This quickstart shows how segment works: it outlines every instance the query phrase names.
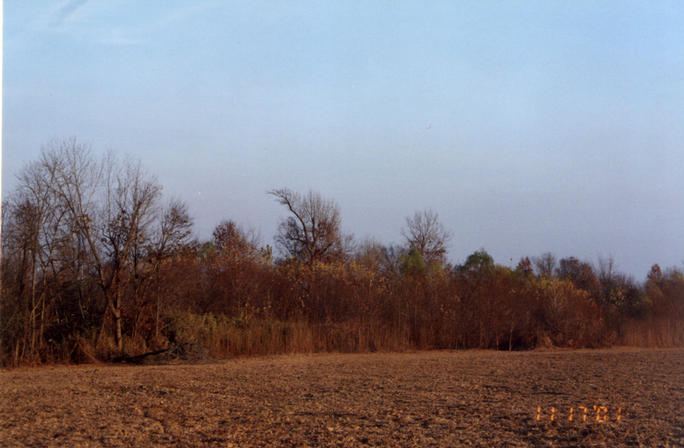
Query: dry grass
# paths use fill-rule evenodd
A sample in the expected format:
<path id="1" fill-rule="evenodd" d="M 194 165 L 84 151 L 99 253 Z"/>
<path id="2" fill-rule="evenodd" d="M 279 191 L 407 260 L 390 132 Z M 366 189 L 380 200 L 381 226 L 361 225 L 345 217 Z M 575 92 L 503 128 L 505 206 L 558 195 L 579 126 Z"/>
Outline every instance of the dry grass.
<path id="1" fill-rule="evenodd" d="M 615 350 L 508 353 L 483 351 L 368 354 L 289 355 L 261 358 L 238 359 L 216 364 L 140 367 L 107 365 L 6 370 L 0 373 L 0 446 L 142 446 L 400 446 L 684 446 L 684 349 L 654 350 L 621 349 Z M 580 406 L 606 406 L 609 419 L 600 424 L 591 408 L 586 422 L 582 422 Z M 549 414 L 552 406 L 559 410 L 551 423 Z M 576 409 L 573 421 L 568 420 L 569 407 Z M 538 405 L 543 410 L 540 422 L 536 419 Z M 616 421 L 617 407 L 622 409 L 621 421 Z"/>

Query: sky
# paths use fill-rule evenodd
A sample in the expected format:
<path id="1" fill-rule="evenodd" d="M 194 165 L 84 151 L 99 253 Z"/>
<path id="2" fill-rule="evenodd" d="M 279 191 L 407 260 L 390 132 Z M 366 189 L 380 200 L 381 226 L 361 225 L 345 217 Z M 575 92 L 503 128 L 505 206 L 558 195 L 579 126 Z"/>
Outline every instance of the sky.
<path id="1" fill-rule="evenodd" d="M 683 267 L 684 251 L 684 6 L 680 1 L 346 1 L 151 1 L 104 0 L 4 1 L 3 146 L 3 196 L 13 189 L 17 173 L 51 141 L 72 138 L 92 146 L 95 155 L 110 151 L 138 158 L 164 187 L 165 195 L 185 200 L 194 219 L 197 238 L 208 239 L 217 223 L 228 218 L 257 231 L 265 244 L 270 243 L 286 210 L 265 192 L 284 186 L 303 193 L 311 189 L 339 203 L 344 231 L 361 240 L 370 236 L 385 244 L 400 243 L 405 218 L 418 210 L 433 209 L 450 232 L 449 257 L 455 264 L 482 247 L 500 264 L 515 265 L 520 257 L 552 252 L 557 258 L 573 256 L 596 264 L 598 257 L 613 257 L 617 268 L 642 280 L 652 264 Z"/>

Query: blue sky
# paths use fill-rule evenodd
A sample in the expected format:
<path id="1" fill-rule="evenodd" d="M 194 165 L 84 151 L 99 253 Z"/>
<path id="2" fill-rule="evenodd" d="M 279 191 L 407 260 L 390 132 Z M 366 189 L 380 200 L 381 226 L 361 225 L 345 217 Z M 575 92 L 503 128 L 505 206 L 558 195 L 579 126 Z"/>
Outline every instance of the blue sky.
<path id="1" fill-rule="evenodd" d="M 206 238 L 221 219 L 233 219 L 260 232 L 264 243 L 270 243 L 284 211 L 265 191 L 283 186 L 302 191 L 312 189 L 340 203 L 344 230 L 360 238 L 372 236 L 385 243 L 400 242 L 404 218 L 419 209 L 432 208 L 453 234 L 449 256 L 456 263 L 483 246 L 501 264 L 549 251 L 595 262 L 598 256 L 613 256 L 618 268 L 643 279 L 652 263 L 681 267 L 684 257 L 684 9 L 680 2 L 579 1 L 345 2 L 69 0 L 61 2 L 5 1 L 4 72 L 3 191 L 12 190 L 14 175 L 52 139 L 75 137 L 99 152 L 111 150 L 139 158 L 171 195 L 189 203 L 199 237 Z"/>

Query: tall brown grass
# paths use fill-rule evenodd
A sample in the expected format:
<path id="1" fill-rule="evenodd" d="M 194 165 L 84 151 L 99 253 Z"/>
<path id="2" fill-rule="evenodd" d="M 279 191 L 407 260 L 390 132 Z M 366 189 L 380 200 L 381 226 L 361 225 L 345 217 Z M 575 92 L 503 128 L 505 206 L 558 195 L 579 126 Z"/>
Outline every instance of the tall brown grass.
<path id="1" fill-rule="evenodd" d="M 617 342 L 621 345 L 641 347 L 680 347 L 684 346 L 684 321 L 662 317 L 656 317 L 643 320 L 636 320 L 632 319 L 624 323 L 621 334 Z"/>

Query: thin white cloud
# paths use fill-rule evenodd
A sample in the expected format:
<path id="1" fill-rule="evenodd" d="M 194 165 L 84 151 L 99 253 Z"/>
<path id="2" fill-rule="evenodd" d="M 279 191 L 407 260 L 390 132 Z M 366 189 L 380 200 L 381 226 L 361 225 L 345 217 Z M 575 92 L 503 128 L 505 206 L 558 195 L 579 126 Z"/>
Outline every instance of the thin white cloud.
<path id="1" fill-rule="evenodd" d="M 60 26 L 71 17 L 72 17 L 77 10 L 88 1 L 86 0 L 67 0 L 53 13 L 51 18 L 49 24 L 54 27 L 58 27 Z"/>
<path id="2" fill-rule="evenodd" d="M 194 15 L 203 13 L 220 5 L 220 3 L 213 1 L 202 3 L 194 3 L 167 11 L 159 16 L 154 17 L 150 17 L 142 23 L 126 28 L 116 28 L 100 33 L 97 39 L 100 43 L 108 45 L 134 45 L 143 43 L 147 40 L 149 36 L 162 31 L 170 27 L 177 26 L 185 20 Z"/>
<path id="3" fill-rule="evenodd" d="M 171 10 L 159 18 L 150 25 L 153 27 L 159 29 L 174 25 L 176 23 L 181 22 L 193 15 L 205 12 L 220 5 L 219 3 L 211 1 L 213 2 L 201 3 L 191 3 L 186 6 Z"/>
<path id="4" fill-rule="evenodd" d="M 6 43 L 11 40 L 13 48 L 32 39 L 42 39 L 55 34 L 108 46 L 123 46 L 140 45 L 156 37 L 160 33 L 164 33 L 168 28 L 179 27 L 186 20 L 193 16 L 206 13 L 213 8 L 220 7 L 222 3 L 216 0 L 198 1 L 167 9 L 161 8 L 151 10 L 147 8 L 129 10 L 128 14 L 121 14 L 126 8 L 130 8 L 130 2 L 110 0 L 106 2 L 94 2 L 86 0 L 65 0 L 57 5 L 38 14 L 17 33 L 6 37 Z M 108 17 L 117 17 L 116 21 L 108 21 Z"/>

